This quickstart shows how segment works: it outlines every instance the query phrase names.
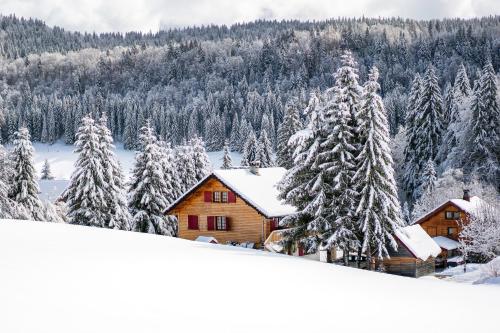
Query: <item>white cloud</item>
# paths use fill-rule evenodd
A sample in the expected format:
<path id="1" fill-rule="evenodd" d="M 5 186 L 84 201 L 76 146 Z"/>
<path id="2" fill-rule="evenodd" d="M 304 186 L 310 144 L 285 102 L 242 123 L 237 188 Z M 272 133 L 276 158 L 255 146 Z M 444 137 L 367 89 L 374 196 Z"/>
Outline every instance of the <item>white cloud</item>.
<path id="1" fill-rule="evenodd" d="M 290 19 L 315 20 L 343 16 L 398 16 L 422 19 L 450 17 L 470 17 L 500 14 L 500 1 L 496 0 L 299 0 L 143 0 L 82 0 L 78 1 L 66 0 L 0 0 L 0 9 L 4 15 L 13 13 L 19 16 L 40 18 L 50 25 L 58 25 L 70 30 L 91 31 L 156 31 L 161 27 L 179 27 L 214 23 L 229 25 L 236 22 L 246 22 L 261 18 L 272 19 Z"/>

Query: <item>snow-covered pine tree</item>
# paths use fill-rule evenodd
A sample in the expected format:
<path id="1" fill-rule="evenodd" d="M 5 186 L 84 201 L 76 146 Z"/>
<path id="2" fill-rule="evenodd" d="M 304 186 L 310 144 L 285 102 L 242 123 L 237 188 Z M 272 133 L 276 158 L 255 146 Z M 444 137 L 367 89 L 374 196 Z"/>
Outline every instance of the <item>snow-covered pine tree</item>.
<path id="1" fill-rule="evenodd" d="M 212 168 L 210 161 L 205 149 L 205 145 L 202 139 L 197 137 L 193 137 L 188 143 L 191 147 L 192 159 L 194 164 L 195 178 L 196 182 L 204 178 L 211 172 Z"/>
<path id="2" fill-rule="evenodd" d="M 443 131 L 443 110 L 442 97 L 434 67 L 430 65 L 426 72 L 422 87 L 422 94 L 419 103 L 418 112 L 415 119 L 416 125 L 415 141 L 416 147 L 415 152 L 418 164 L 417 169 L 418 171 L 416 181 L 417 189 L 420 185 L 421 176 L 424 167 L 428 160 L 435 160 L 441 143 Z M 418 191 L 413 190 L 413 200 L 418 199 Z"/>
<path id="3" fill-rule="evenodd" d="M 461 63 L 454 81 L 453 90 L 454 97 L 459 98 L 466 97 L 470 96 L 472 92 L 471 89 L 470 84 L 465 67 L 463 63 Z"/>
<path id="4" fill-rule="evenodd" d="M 357 64 L 350 52 L 345 52 L 341 58 L 341 66 L 335 74 L 335 86 L 326 92 L 323 115 L 325 120 L 325 124 L 322 129 L 325 140 L 320 146 L 320 151 L 315 163 L 319 166 L 323 173 L 322 180 L 325 187 L 324 191 L 328 200 L 325 211 L 325 218 L 329 224 L 322 233 L 323 246 L 329 249 L 336 246 L 343 248 L 346 255 L 344 259 L 347 265 L 347 255 L 350 250 L 357 248 L 360 244 L 354 222 L 355 216 L 355 201 L 357 197 L 357 189 L 352 182 L 356 167 L 355 158 L 359 153 L 360 145 L 358 129 L 358 111 L 360 107 L 362 90 L 358 83 Z"/>
<path id="5" fill-rule="evenodd" d="M 39 179 L 46 180 L 50 180 L 54 179 L 54 178 L 51 171 L 50 165 L 47 159 L 46 158 L 42 167 L 41 174 L 41 178 Z"/>
<path id="6" fill-rule="evenodd" d="M 231 151 L 239 151 L 241 146 L 240 125 L 237 112 L 234 116 L 235 117 L 233 117 L 230 136 L 230 140 L 229 144 Z"/>
<path id="7" fill-rule="evenodd" d="M 484 66 L 477 89 L 474 92 L 474 96 L 472 100 L 472 118 L 466 139 L 466 153 L 463 155 L 465 171 L 469 174 L 476 173 L 481 179 L 490 183 L 500 189 L 500 111 L 498 103 L 498 98 L 495 73 L 490 61 Z"/>
<path id="8" fill-rule="evenodd" d="M 13 200 L 23 207 L 30 215 L 31 219 L 43 221 L 43 205 L 38 196 L 39 188 L 36 178 L 36 172 L 33 163 L 33 148 L 30 139 L 30 135 L 26 127 L 21 127 L 15 134 L 14 147 L 11 156 L 13 171 L 11 186 L 9 196 Z"/>
<path id="9" fill-rule="evenodd" d="M 248 135 L 244 145 L 241 163 L 242 166 L 250 166 L 252 162 L 254 162 L 258 160 L 258 149 L 259 151 L 257 139 L 253 130 L 251 130 Z"/>
<path id="10" fill-rule="evenodd" d="M 28 219 L 29 215 L 24 208 L 19 205 L 14 201 L 9 198 L 9 187 L 13 172 L 10 161 L 8 155 L 6 151 L 0 143 L 0 218 L 5 219 L 15 218 L 18 219 Z"/>
<path id="11" fill-rule="evenodd" d="M 133 218 L 133 230 L 140 232 L 160 234 L 170 236 L 175 236 L 177 228 L 174 221 L 166 217 L 164 212 L 168 205 L 167 199 L 168 191 L 168 186 L 164 179 L 161 150 L 148 120 L 147 125 L 141 128 L 140 141 L 141 151 L 136 155 L 134 168 L 130 182 L 128 205 Z"/>
<path id="12" fill-rule="evenodd" d="M 358 163 L 357 170 L 352 181 L 355 187 L 359 189 L 359 203 L 356 210 L 356 214 L 359 219 L 359 229 L 362 234 L 363 240 L 362 247 L 366 255 L 369 268 L 372 254 L 380 258 L 388 256 L 388 247 L 396 249 L 397 244 L 393 236 L 395 231 L 404 224 L 401 219 L 401 210 L 397 194 L 396 184 L 394 176 L 393 162 L 389 145 L 390 139 L 387 119 L 382 100 L 377 92 L 380 87 L 378 83 L 378 71 L 375 67 L 370 70 L 369 79 L 365 86 L 362 106 L 358 114 L 359 130 L 362 146 L 361 152 L 356 158 Z"/>
<path id="13" fill-rule="evenodd" d="M 299 113 L 295 103 L 289 103 L 286 108 L 284 118 L 278 129 L 277 142 L 277 153 L 276 151 L 277 159 L 277 164 L 282 167 L 289 169 L 293 166 L 293 147 L 289 146 L 288 142 L 291 136 L 293 135 L 301 129 L 301 125 Z"/>
<path id="14" fill-rule="evenodd" d="M 128 210 L 125 194 L 124 176 L 120 165 L 113 151 L 114 147 L 111 133 L 107 126 L 107 118 L 104 114 L 99 120 L 97 127 L 97 133 L 100 145 L 100 152 L 99 157 L 102 168 L 105 185 L 104 194 L 108 209 L 104 212 L 105 216 L 104 227 L 123 230 L 130 230 L 130 226 L 131 216 Z"/>
<path id="15" fill-rule="evenodd" d="M 422 172 L 419 189 L 418 190 L 418 195 L 419 197 L 425 194 L 425 193 L 429 193 L 434 191 L 437 180 L 437 175 L 435 169 L 435 165 L 433 161 L 429 159 L 425 165 Z"/>
<path id="16" fill-rule="evenodd" d="M 268 137 L 267 131 L 261 131 L 258 142 L 257 158 L 255 159 L 260 162 L 260 166 L 265 168 L 274 166 L 273 154 L 272 149 L 272 145 Z"/>
<path id="17" fill-rule="evenodd" d="M 106 193 L 108 186 L 105 174 L 105 169 L 103 171 L 101 146 L 99 139 L 98 129 L 93 119 L 87 114 L 82 120 L 79 128 L 76 134 L 75 151 L 78 155 L 72 175 L 68 187 L 61 196 L 62 200 L 66 202 L 68 209 L 67 215 L 69 223 L 87 226 L 102 227 L 107 227 L 107 213 L 109 210 Z"/>
<path id="18" fill-rule="evenodd" d="M 171 147 L 169 143 L 163 142 L 159 142 L 160 149 L 162 158 L 162 164 L 164 179 L 168 188 L 167 192 L 166 200 L 169 205 L 176 200 L 183 192 L 183 188 L 180 183 L 180 178 L 178 174 L 178 170 L 176 166 L 176 158 L 174 150 Z"/>
<path id="19" fill-rule="evenodd" d="M 177 174 L 179 178 L 179 183 L 181 187 L 181 194 L 183 193 L 193 186 L 196 182 L 196 172 L 194 162 L 192 156 L 193 154 L 191 145 L 182 145 L 175 148 L 175 164 L 177 168 Z"/>
<path id="20" fill-rule="evenodd" d="M 322 129 L 324 122 L 323 109 L 319 94 L 312 94 L 307 109 L 308 123 L 306 128 L 296 133 L 290 138 L 289 143 L 295 148 L 294 155 L 294 163 L 279 184 L 280 196 L 287 203 L 296 207 L 298 212 L 284 217 L 280 224 L 287 229 L 283 232 L 283 246 L 288 247 L 294 246 L 298 241 L 307 253 L 316 251 L 322 245 L 318 234 L 327 228 L 328 223 L 324 217 L 324 209 L 327 199 L 324 190 L 322 170 L 315 164 L 321 144 L 325 139 Z"/>
<path id="21" fill-rule="evenodd" d="M 402 212 L 403 223 L 407 226 L 412 224 L 411 214 L 409 208 L 408 202 L 406 200 L 403 205 Z"/>
<path id="22" fill-rule="evenodd" d="M 232 167 L 232 161 L 229 150 L 229 144 L 226 140 L 223 150 L 222 164 L 221 169 L 231 169 Z"/>
<path id="23" fill-rule="evenodd" d="M 413 196 L 413 191 L 416 189 L 418 182 L 419 162 L 416 155 L 417 137 L 416 135 L 417 131 L 416 117 L 419 112 L 419 102 L 422 92 L 422 80 L 419 74 L 417 73 L 412 83 L 407 106 L 405 123 L 407 143 L 404 152 L 404 165 L 403 184 L 407 199 L 412 200 Z"/>

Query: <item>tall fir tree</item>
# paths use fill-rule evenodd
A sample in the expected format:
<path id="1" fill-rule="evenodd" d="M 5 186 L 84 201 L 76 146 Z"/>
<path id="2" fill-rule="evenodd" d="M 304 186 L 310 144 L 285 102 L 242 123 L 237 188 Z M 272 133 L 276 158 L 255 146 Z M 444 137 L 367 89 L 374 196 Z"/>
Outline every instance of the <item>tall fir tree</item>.
<path id="1" fill-rule="evenodd" d="M 230 141 L 229 143 L 231 151 L 238 151 L 240 150 L 242 137 L 240 135 L 240 124 L 238 119 L 238 115 L 236 112 L 233 118 L 230 135 Z"/>
<path id="2" fill-rule="evenodd" d="M 14 147 L 11 156 L 13 171 L 10 193 L 10 198 L 26 209 L 32 219 L 42 221 L 44 220 L 43 205 L 38 196 L 39 188 L 36 178 L 36 172 L 33 163 L 33 155 L 34 151 L 30 139 L 29 130 L 25 127 L 21 127 L 15 134 L 15 139 L 13 143 Z"/>
<path id="3" fill-rule="evenodd" d="M 161 150 L 149 122 L 145 126 L 141 128 L 140 139 L 141 150 L 136 156 L 135 163 L 130 182 L 128 204 L 133 220 L 133 230 L 140 232 L 159 234 L 170 236 L 175 236 L 177 228 L 175 221 L 170 219 L 165 216 L 164 211 L 169 206 L 166 198 L 168 194 L 168 187 L 165 181 L 163 170 Z"/>
<path id="4" fill-rule="evenodd" d="M 257 155 L 256 160 L 260 161 L 260 166 L 265 168 L 274 166 L 273 153 L 272 149 L 272 145 L 269 139 L 268 140 L 267 131 L 262 130 L 260 134 L 258 142 Z"/>
<path id="5" fill-rule="evenodd" d="M 276 153 L 277 157 L 276 161 L 279 166 L 289 169 L 293 166 L 293 148 L 288 143 L 289 139 L 296 133 L 301 129 L 301 125 L 299 113 L 298 109 L 294 103 L 290 103 L 286 108 L 284 118 L 278 129 L 277 144 L 277 149 Z"/>
<path id="6" fill-rule="evenodd" d="M 244 145 L 241 163 L 242 166 L 250 166 L 252 162 L 254 162 L 258 160 L 258 151 L 259 149 L 257 139 L 253 130 L 251 130 L 246 140 Z"/>
<path id="7" fill-rule="evenodd" d="M 418 190 L 419 195 L 418 196 L 420 197 L 426 194 L 431 193 L 434 191 L 437 180 L 437 175 L 435 169 L 435 165 L 433 161 L 429 160 L 424 166 L 421 178 L 421 182 L 420 186 Z"/>
<path id="8" fill-rule="evenodd" d="M 195 180 L 198 181 L 204 178 L 211 172 L 212 168 L 210 161 L 205 149 L 205 145 L 202 139 L 198 137 L 194 137 L 188 143 L 191 147 L 192 158 L 194 165 L 195 176 Z"/>
<path id="9" fill-rule="evenodd" d="M 360 189 L 359 193 L 360 197 L 356 212 L 359 219 L 359 228 L 363 236 L 363 243 L 362 247 L 366 255 L 369 268 L 372 254 L 380 258 L 389 256 L 389 248 L 397 249 L 397 244 L 393 235 L 397 229 L 403 225 L 394 174 L 392 155 L 389 146 L 390 139 L 387 119 L 382 100 L 377 92 L 380 88 L 378 81 L 378 72 L 377 68 L 372 68 L 369 74 L 369 79 L 365 86 L 363 104 L 358 114 L 359 122 L 359 133 L 361 138 L 362 148 L 360 153 L 356 158 L 358 164 L 356 172 L 353 178 L 353 183 L 355 187 Z"/>
<path id="10" fill-rule="evenodd" d="M 100 152 L 99 157 L 103 172 L 103 175 L 106 187 L 104 193 L 105 199 L 107 203 L 107 210 L 104 212 L 105 216 L 104 227 L 123 230 L 130 230 L 130 223 L 131 217 L 127 205 L 125 194 L 124 176 L 120 165 L 113 151 L 114 147 L 111 132 L 107 125 L 107 118 L 104 114 L 99 120 L 97 127 L 97 133 L 100 145 Z"/>
<path id="11" fill-rule="evenodd" d="M 484 67 L 472 100 L 472 117 L 467 134 L 466 152 L 463 156 L 465 169 L 468 174 L 476 173 L 483 180 L 488 182 L 500 189 L 500 111 L 498 103 L 498 97 L 495 72 L 490 61 Z"/>
<path id="12" fill-rule="evenodd" d="M 232 167 L 232 161 L 231 156 L 229 150 L 229 144 L 226 140 L 223 150 L 223 153 L 221 169 L 231 169 Z"/>
<path id="13" fill-rule="evenodd" d="M 189 189 L 196 184 L 197 180 L 196 175 L 195 165 L 192 156 L 192 147 L 189 145 L 182 145 L 176 147 L 175 152 L 175 164 L 177 167 L 177 174 L 179 178 L 179 182 L 181 186 L 181 194 Z"/>
<path id="14" fill-rule="evenodd" d="M 418 73 L 413 80 L 407 106 L 405 124 L 406 130 L 407 144 L 404 151 L 404 168 L 403 183 L 405 192 L 408 199 L 412 200 L 413 196 L 413 192 L 416 188 L 418 183 L 419 161 L 416 153 L 417 141 L 417 127 L 416 118 L 419 112 L 420 103 L 419 103 L 422 93 L 422 79 Z"/>
<path id="15" fill-rule="evenodd" d="M 88 115 L 83 118 L 76 134 L 75 151 L 78 156 L 68 187 L 60 197 L 66 202 L 68 209 L 67 215 L 69 223 L 88 226 L 101 227 L 106 227 L 106 219 L 110 216 L 106 215 L 109 210 L 106 193 L 108 184 L 103 168 L 102 161 L 101 145 L 99 141 L 99 130 L 94 120 Z"/>

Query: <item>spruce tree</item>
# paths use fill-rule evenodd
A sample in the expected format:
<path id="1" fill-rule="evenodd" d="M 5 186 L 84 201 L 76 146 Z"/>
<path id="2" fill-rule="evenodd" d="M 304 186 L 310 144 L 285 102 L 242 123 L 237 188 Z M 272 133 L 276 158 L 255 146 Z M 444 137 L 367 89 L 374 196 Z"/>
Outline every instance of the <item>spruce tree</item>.
<path id="1" fill-rule="evenodd" d="M 50 165 L 47 159 L 46 158 L 42 167 L 41 174 L 41 179 L 44 180 L 50 180 L 54 179 L 54 178 L 51 171 Z"/>
<path id="2" fill-rule="evenodd" d="M 453 87 L 453 93 L 456 98 L 466 97 L 470 96 L 472 92 L 471 89 L 470 84 L 465 67 L 463 63 L 461 63 L 458 70 L 457 75 L 456 75 Z"/>
<path id="3" fill-rule="evenodd" d="M 258 160 L 258 143 L 255 135 L 255 131 L 251 130 L 245 142 L 241 163 L 242 166 L 250 166 L 252 162 L 254 162 Z"/>
<path id="4" fill-rule="evenodd" d="M 221 169 L 231 169 L 232 167 L 232 161 L 229 150 L 229 145 L 227 141 L 226 140 L 223 150 L 222 164 Z"/>
<path id="5" fill-rule="evenodd" d="M 125 194 L 124 176 L 120 165 L 113 151 L 114 147 L 111 133 L 107 126 L 107 117 L 103 115 L 100 119 L 97 125 L 97 133 L 100 144 L 100 152 L 99 157 L 103 172 L 104 181 L 106 186 L 103 192 L 107 203 L 107 209 L 104 213 L 105 217 L 104 227 L 123 230 L 129 230 L 131 217 L 128 210 Z"/>
<path id="6" fill-rule="evenodd" d="M 242 137 L 240 135 L 240 126 L 237 113 L 235 113 L 232 123 L 230 137 L 230 143 L 229 143 L 231 151 L 238 151 L 240 150 Z"/>
<path id="7" fill-rule="evenodd" d="M 435 169 L 435 165 L 433 161 L 429 160 L 424 166 L 420 182 L 420 186 L 418 190 L 418 196 L 420 197 L 425 194 L 433 192 L 433 189 L 434 191 L 437 180 L 437 175 Z"/>
<path id="8" fill-rule="evenodd" d="M 179 178 L 179 183 L 181 187 L 181 194 L 189 189 L 196 184 L 197 181 L 194 161 L 192 157 L 193 154 L 191 145 L 182 145 L 176 147 L 175 152 L 175 164 L 177 168 L 177 174 Z"/>
<path id="9" fill-rule="evenodd" d="M 205 145 L 202 139 L 197 137 L 192 138 L 188 144 L 192 147 L 191 151 L 192 155 L 191 156 L 194 164 L 195 178 L 196 182 L 206 177 L 210 173 L 212 169 L 210 161 L 205 149 Z"/>
<path id="10" fill-rule="evenodd" d="M 360 153 L 356 158 L 358 165 L 353 180 L 354 187 L 359 188 L 359 202 L 355 213 L 359 219 L 359 229 L 363 235 L 362 246 L 367 258 L 369 268 L 372 254 L 381 258 L 389 255 L 389 248 L 397 249 L 397 244 L 393 236 L 395 231 L 403 225 L 401 218 L 401 210 L 397 194 L 396 183 L 394 177 L 393 162 L 389 145 L 390 139 L 387 119 L 382 100 L 377 92 L 380 87 L 378 83 L 378 72 L 377 68 L 372 68 L 369 74 L 369 79 L 366 83 L 362 106 L 358 114 L 359 124 L 359 134 L 361 138 L 362 148 Z"/>
<path id="11" fill-rule="evenodd" d="M 43 221 L 43 206 L 38 196 L 39 188 L 36 178 L 36 172 L 33 163 L 33 148 L 30 139 L 29 130 L 25 127 L 21 127 L 15 134 L 15 139 L 13 143 L 14 147 L 11 156 L 13 171 L 10 193 L 10 198 L 16 202 L 26 210 L 33 220 Z"/>
<path id="12" fill-rule="evenodd" d="M 272 149 L 272 145 L 269 139 L 268 140 L 267 132 L 265 131 L 261 131 L 258 142 L 258 147 L 256 160 L 260 162 L 260 166 L 265 168 L 266 167 L 270 167 L 274 166 L 273 154 Z"/>
<path id="13" fill-rule="evenodd" d="M 166 235 L 171 236 L 175 236 L 177 228 L 174 221 L 166 217 L 164 213 L 168 205 L 167 199 L 168 193 L 168 186 L 165 180 L 163 170 L 161 150 L 149 122 L 145 126 L 141 128 L 140 141 L 141 151 L 136 155 L 134 168 L 130 182 L 128 204 L 133 220 L 132 226 L 134 231 Z"/>
<path id="14" fill-rule="evenodd" d="M 66 202 L 68 209 L 67 215 L 69 223 L 87 226 L 102 227 L 106 227 L 109 217 L 108 213 L 110 209 L 107 194 L 109 178 L 106 178 L 105 174 L 107 170 L 103 170 L 102 159 L 101 145 L 99 141 L 99 130 L 94 121 L 88 114 L 83 118 L 76 134 L 75 151 L 78 155 L 75 165 L 68 187 L 60 197 Z"/>
<path id="15" fill-rule="evenodd" d="M 413 192 L 416 188 L 418 183 L 419 161 L 416 153 L 417 141 L 417 129 L 416 118 L 419 112 L 419 103 L 422 92 L 422 82 L 421 77 L 417 74 L 413 80 L 407 106 L 405 123 L 407 140 L 407 144 L 404 151 L 404 169 L 403 182 L 406 195 L 408 199 L 412 200 L 413 196 Z"/>
<path id="16" fill-rule="evenodd" d="M 482 179 L 500 188 L 500 111 L 498 103 L 498 98 L 495 73 L 490 61 L 484 67 L 472 100 L 472 117 L 467 134 L 466 152 L 463 156 L 464 160 L 465 169 L 468 174 L 476 173 Z"/>
<path id="17" fill-rule="evenodd" d="M 280 125 L 278 129 L 277 144 L 277 152 L 276 150 L 277 159 L 276 161 L 279 166 L 289 169 L 293 166 L 293 148 L 288 143 L 288 142 L 292 135 L 293 135 L 301 129 L 301 125 L 298 108 L 292 103 L 286 106 L 283 122 Z"/>

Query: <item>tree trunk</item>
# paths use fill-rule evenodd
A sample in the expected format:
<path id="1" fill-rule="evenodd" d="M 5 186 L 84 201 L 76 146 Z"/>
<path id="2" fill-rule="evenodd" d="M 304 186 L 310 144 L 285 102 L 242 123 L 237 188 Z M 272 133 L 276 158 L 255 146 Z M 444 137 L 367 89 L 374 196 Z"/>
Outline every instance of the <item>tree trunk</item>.
<path id="1" fill-rule="evenodd" d="M 371 261 L 372 257 L 371 256 L 371 248 L 369 243 L 368 242 L 366 249 L 366 256 L 367 268 L 368 270 L 372 270 Z"/>

